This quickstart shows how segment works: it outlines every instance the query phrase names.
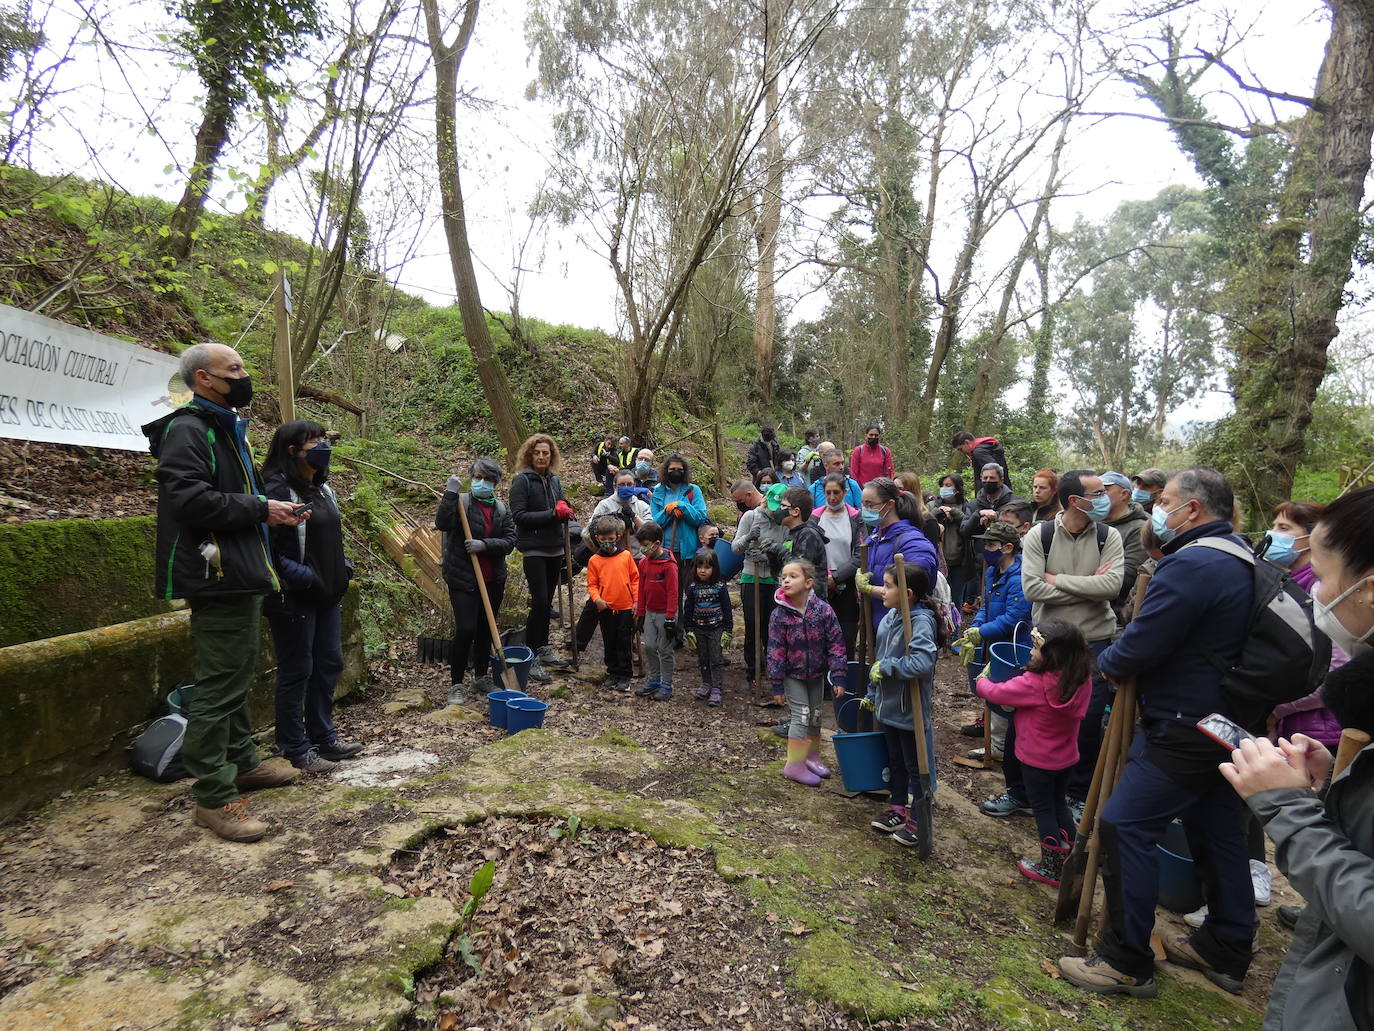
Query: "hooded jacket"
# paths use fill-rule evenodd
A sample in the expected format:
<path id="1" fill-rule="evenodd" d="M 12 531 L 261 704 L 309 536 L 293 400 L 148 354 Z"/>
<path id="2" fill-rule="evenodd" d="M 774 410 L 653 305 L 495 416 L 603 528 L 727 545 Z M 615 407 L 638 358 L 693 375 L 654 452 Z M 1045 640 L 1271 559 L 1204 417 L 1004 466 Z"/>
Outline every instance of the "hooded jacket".
<path id="1" fill-rule="evenodd" d="M 982 605 L 969 624 L 979 628 L 983 642 L 975 656 L 975 661 L 988 662 L 987 646 L 995 642 L 1012 640 L 1018 624 L 1025 623 L 1023 642 L 1029 639 L 1032 605 L 1025 597 L 1022 588 L 1022 556 L 1018 553 L 1007 570 L 1001 571 L 995 566 L 988 566 L 985 575 Z"/>
<path id="2" fill-rule="evenodd" d="M 764 468 L 779 468 L 782 449 L 775 436 L 772 440 L 764 440 L 761 436 L 752 442 L 746 457 L 746 467 L 751 475 L 755 475 Z"/>
<path id="3" fill-rule="evenodd" d="M 1014 753 L 1020 761 L 1042 770 L 1062 770 L 1075 765 L 1079 759 L 1078 732 L 1091 700 L 1092 691 L 1090 678 L 1086 678 L 1067 701 L 1060 699 L 1060 674 L 1056 672 L 1026 672 L 999 684 L 981 676 L 976 682 L 975 693 L 993 704 L 1013 707 L 1016 733 Z"/>
<path id="4" fill-rule="evenodd" d="M 766 661 L 766 676 L 773 686 L 774 694 L 782 694 L 784 678 L 812 679 L 831 674 L 837 678 L 844 678 L 848 660 L 841 628 L 833 609 L 813 592 L 808 594 L 804 609 L 795 608 L 779 587 L 774 596 L 776 605 L 770 617 Z"/>
<path id="5" fill-rule="evenodd" d="M 862 489 L 857 481 L 851 476 L 846 476 L 846 486 L 844 500 L 846 504 L 856 509 L 862 505 Z M 818 508 L 825 506 L 824 482 L 825 476 L 823 475 L 812 483 L 810 487 L 814 504 Z"/>
<path id="6" fill-rule="evenodd" d="M 466 494 L 444 491 L 435 519 L 435 527 L 446 533 L 442 570 L 446 584 L 457 592 L 473 592 L 477 589 L 472 560 L 465 547 L 461 521 L 458 516 L 457 506 L 460 501 L 464 504 L 469 526 L 475 538 L 483 540 L 486 546 L 477 556 L 487 582 L 504 582 L 507 576 L 507 557 L 516 547 L 517 533 L 510 509 L 497 498 L 488 506 Z M 485 531 L 488 514 L 491 519 L 490 532 Z"/>
<path id="7" fill-rule="evenodd" d="M 1121 536 L 1124 552 L 1123 585 L 1112 605 L 1120 626 L 1125 626 L 1124 613 L 1126 605 L 1134 591 L 1139 568 L 1149 558 L 1140 539 L 1141 528 L 1149 521 L 1149 516 L 1140 504 L 1129 501 L 1127 512 L 1119 518 L 1103 520 L 1107 525 L 1116 529 Z"/>
<path id="8" fill-rule="evenodd" d="M 970 460 L 972 471 L 972 478 L 975 483 L 980 480 L 983 467 L 989 463 L 996 462 L 1002 469 L 1004 485 L 1010 489 L 1012 485 L 1003 447 L 996 437 L 983 437 L 974 439 Z"/>
<path id="9" fill-rule="evenodd" d="M 780 570 L 794 556 L 807 560 L 816 571 L 816 579 L 813 586 L 814 593 L 824 601 L 827 597 L 827 582 L 828 566 L 826 546 L 827 539 L 817 524 L 808 517 L 797 525 L 787 529 L 787 536 L 777 547 L 777 554 L 773 556 L 774 567 Z"/>
<path id="10" fill-rule="evenodd" d="M 142 427 L 157 465 L 155 475 L 158 485 L 155 596 L 164 600 L 179 598 L 242 597 L 278 591 L 281 586 L 270 557 L 266 523 L 268 504 L 246 440 L 247 419 L 197 396 L 189 403 Z M 218 553 L 213 562 L 201 553 L 205 544 Z"/>
<path id="11" fill-rule="evenodd" d="M 678 561 L 666 548 L 662 548 L 655 558 L 644 557 L 639 560 L 639 584 L 635 600 L 635 615 L 637 619 L 648 613 L 664 614 L 668 620 L 676 620 L 679 594 Z"/>
<path id="12" fill-rule="evenodd" d="M 980 486 L 977 493 L 968 498 L 973 507 L 967 511 L 960 528 L 965 540 L 981 532 L 981 513 L 985 508 L 1000 513 L 1003 507 L 1010 503 L 1025 500 L 1011 490 L 1004 482 L 995 496 L 989 499 Z"/>
<path id="13" fill-rule="evenodd" d="M 652 491 L 650 506 L 652 519 L 662 527 L 664 532 L 664 546 L 683 559 L 690 559 L 698 549 L 697 529 L 707 521 L 708 517 L 704 493 L 701 487 L 691 483 L 669 484 L 660 482 Z M 667 511 L 669 506 L 675 506 L 676 516 Z"/>
<path id="14" fill-rule="evenodd" d="M 921 531 L 904 520 L 898 520 L 885 527 L 876 528 L 868 535 L 868 567 L 874 583 L 881 584 L 887 567 L 893 564 L 895 554 L 902 554 L 907 565 L 920 565 L 928 575 L 932 592 L 937 582 L 938 563 L 933 544 Z M 886 613 L 880 598 L 870 596 L 873 625 L 877 625 Z"/>
<path id="15" fill-rule="evenodd" d="M 911 610 L 912 635 L 910 641 L 903 648 L 904 628 L 900 609 L 889 609 L 878 624 L 875 636 L 875 653 L 882 678 L 876 685 L 869 681 L 867 696 L 875 703 L 874 716 L 880 723 L 909 731 L 914 731 L 914 719 L 908 682 L 914 680 L 919 682 L 925 728 L 931 727 L 933 692 L 933 672 L 937 657 L 936 617 L 927 607 L 917 606 Z"/>
<path id="16" fill-rule="evenodd" d="M 780 546 L 788 537 L 788 530 L 770 517 L 763 503 L 757 507 L 749 510 L 741 515 L 735 535 L 730 544 L 732 551 L 739 555 L 746 555 L 756 547 L 769 557 L 775 554 L 775 547 Z M 766 561 L 755 562 L 749 559 L 745 559 L 740 577 L 742 584 L 756 581 L 775 582 L 778 569 L 772 565 L 771 557 Z"/>

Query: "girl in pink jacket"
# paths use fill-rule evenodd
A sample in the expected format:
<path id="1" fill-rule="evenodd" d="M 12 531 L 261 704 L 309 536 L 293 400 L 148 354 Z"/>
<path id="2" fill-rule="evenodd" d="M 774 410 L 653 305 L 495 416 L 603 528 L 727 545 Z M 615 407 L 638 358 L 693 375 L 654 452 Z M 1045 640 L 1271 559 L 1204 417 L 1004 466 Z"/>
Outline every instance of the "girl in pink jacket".
<path id="1" fill-rule="evenodd" d="M 977 680 L 975 692 L 992 704 L 1014 707 L 1014 755 L 1022 764 L 1025 789 L 1035 817 L 1042 850 L 1039 863 L 1021 859 L 1017 869 L 1028 878 L 1057 887 L 1063 864 L 1074 839 L 1075 827 L 1064 797 L 1068 776 L 1079 757 L 1077 742 L 1079 727 L 1090 703 L 1092 656 L 1080 628 L 1064 620 L 1051 618 L 1044 621 L 1032 631 L 1033 649 L 1024 673 L 998 684 L 983 675 Z"/>

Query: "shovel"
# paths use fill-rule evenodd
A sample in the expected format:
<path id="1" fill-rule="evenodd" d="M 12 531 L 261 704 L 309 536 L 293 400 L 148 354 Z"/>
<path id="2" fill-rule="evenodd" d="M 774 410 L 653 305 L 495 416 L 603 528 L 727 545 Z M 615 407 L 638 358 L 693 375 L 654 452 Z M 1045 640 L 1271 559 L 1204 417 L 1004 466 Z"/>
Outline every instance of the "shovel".
<path id="1" fill-rule="evenodd" d="M 478 590 L 486 617 L 493 647 L 501 669 L 501 679 L 507 689 L 522 693 L 515 671 L 506 664 L 500 634 L 482 573 L 478 553 L 469 553 Z M 459 495 L 457 507 L 465 539 L 473 539 L 466 513 L 466 495 Z"/>
<path id="2" fill-rule="evenodd" d="M 909 806 L 916 809 L 918 833 L 917 854 L 922 860 L 929 858 L 933 849 L 933 829 L 931 823 L 933 808 L 929 787 L 930 758 L 927 751 L 924 722 L 924 715 L 919 682 L 911 679 L 908 684 L 912 702 L 913 722 L 921 790 L 919 796 L 911 796 Z M 911 641 L 912 633 L 910 607 L 907 589 L 904 558 L 898 553 L 894 558 L 903 626 L 904 651 Z"/>
<path id="3" fill-rule="evenodd" d="M 574 587 L 573 582 L 574 574 L 570 527 L 568 521 L 563 521 L 563 531 L 567 577 L 567 606 L 569 618 L 572 660 L 572 667 L 575 671 L 580 669 L 577 635 L 577 621 L 574 615 Z"/>

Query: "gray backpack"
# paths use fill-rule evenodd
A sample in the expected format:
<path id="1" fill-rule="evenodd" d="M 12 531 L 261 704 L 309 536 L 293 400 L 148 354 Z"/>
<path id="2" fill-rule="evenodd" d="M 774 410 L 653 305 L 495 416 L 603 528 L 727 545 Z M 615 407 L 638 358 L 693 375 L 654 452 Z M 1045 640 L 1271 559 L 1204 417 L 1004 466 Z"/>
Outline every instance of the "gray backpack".
<path id="1" fill-rule="evenodd" d="M 179 713 L 173 713 L 154 720 L 133 742 L 130 752 L 130 766 L 133 772 L 158 782 L 172 782 L 189 776 L 179 757 L 187 726 L 187 718 Z"/>

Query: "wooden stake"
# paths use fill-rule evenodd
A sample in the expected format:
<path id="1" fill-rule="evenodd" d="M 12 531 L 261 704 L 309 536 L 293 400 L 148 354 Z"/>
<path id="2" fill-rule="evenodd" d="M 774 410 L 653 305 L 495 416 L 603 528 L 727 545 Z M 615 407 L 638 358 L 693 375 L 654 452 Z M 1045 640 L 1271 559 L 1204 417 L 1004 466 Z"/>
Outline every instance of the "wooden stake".
<path id="1" fill-rule="evenodd" d="M 563 525 L 563 530 L 567 576 L 567 592 L 572 659 L 572 666 L 575 671 L 580 669 L 579 651 L 577 640 L 576 625 L 577 621 L 574 612 L 574 603 L 573 580 L 574 576 L 571 537 L 569 521 L 564 520 Z"/>
<path id="2" fill-rule="evenodd" d="M 275 328 L 275 370 L 279 399 L 280 416 L 282 423 L 295 421 L 295 378 L 290 340 L 290 327 L 286 296 L 286 282 L 283 273 L 279 267 L 275 274 L 274 308 Z"/>

